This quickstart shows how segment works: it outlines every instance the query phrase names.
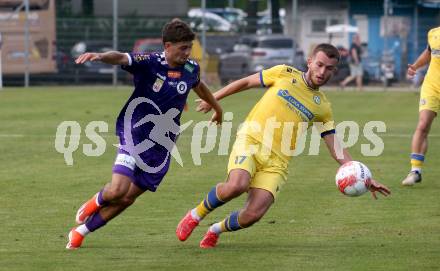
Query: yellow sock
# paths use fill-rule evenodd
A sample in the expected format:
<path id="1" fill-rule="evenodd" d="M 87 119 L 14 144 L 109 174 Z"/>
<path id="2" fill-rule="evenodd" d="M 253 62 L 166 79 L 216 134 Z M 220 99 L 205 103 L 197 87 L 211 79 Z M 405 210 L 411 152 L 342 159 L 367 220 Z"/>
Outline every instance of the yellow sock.
<path id="1" fill-rule="evenodd" d="M 411 166 L 411 171 L 418 171 L 420 174 L 424 163 L 424 155 L 422 154 L 412 153 L 411 156 L 411 162 L 410 160 Z"/>
<path id="2" fill-rule="evenodd" d="M 234 211 L 236 212 L 231 213 L 228 217 L 221 222 L 221 230 L 222 232 L 231 231 L 235 231 L 239 230 L 243 228 L 240 224 L 239 221 L 239 211 Z"/>
<path id="3" fill-rule="evenodd" d="M 204 200 L 200 202 L 197 206 L 195 210 L 197 214 L 200 218 L 204 218 L 208 213 L 209 215 L 210 210 L 209 209 L 205 207 L 204 202 L 206 200 Z"/>
<path id="4" fill-rule="evenodd" d="M 236 231 L 245 228 L 240 225 L 239 220 L 239 211 L 235 211 L 230 215 L 226 218 L 220 222 L 214 224 L 210 227 L 210 231 L 214 232 L 218 235 L 224 232 Z"/>
<path id="5" fill-rule="evenodd" d="M 211 190 L 207 195 L 204 200 L 200 202 L 198 206 L 195 209 L 196 214 L 198 215 L 200 219 L 202 219 L 208 214 L 216 208 L 217 208 L 224 204 L 225 202 L 220 199 L 217 195 L 217 187 L 215 187 L 211 189 Z"/>

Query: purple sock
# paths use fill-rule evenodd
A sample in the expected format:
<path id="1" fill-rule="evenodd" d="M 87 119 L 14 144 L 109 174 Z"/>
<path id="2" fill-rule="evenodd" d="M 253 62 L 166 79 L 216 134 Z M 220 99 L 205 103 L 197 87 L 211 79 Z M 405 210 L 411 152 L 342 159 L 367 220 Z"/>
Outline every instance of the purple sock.
<path id="1" fill-rule="evenodd" d="M 85 225 L 90 232 L 92 232 L 99 228 L 104 226 L 106 223 L 106 222 L 101 216 L 99 213 L 100 212 L 97 212 L 87 221 Z"/>
<path id="2" fill-rule="evenodd" d="M 103 193 L 104 189 L 102 189 L 98 194 L 97 199 L 97 204 L 98 202 L 99 206 L 103 206 L 107 204 L 106 200 L 105 202 L 103 198 Z"/>

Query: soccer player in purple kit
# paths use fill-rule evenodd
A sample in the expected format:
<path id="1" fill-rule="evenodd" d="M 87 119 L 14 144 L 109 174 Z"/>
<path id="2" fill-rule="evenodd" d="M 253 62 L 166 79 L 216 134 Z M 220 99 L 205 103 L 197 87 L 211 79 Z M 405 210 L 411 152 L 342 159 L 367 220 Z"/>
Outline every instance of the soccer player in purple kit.
<path id="1" fill-rule="evenodd" d="M 148 190 L 154 193 L 168 170 L 173 153 L 172 149 L 180 131 L 180 117 L 186 103 L 189 90 L 193 89 L 199 97 L 210 104 L 216 110 L 210 121 L 220 124 L 222 120 L 222 110 L 204 82 L 199 80 L 200 68 L 197 63 L 189 59 L 195 34 L 186 23 L 178 19 L 174 19 L 163 26 L 162 35 L 164 49 L 162 53 L 145 54 L 141 53 L 124 53 L 113 51 L 102 53 L 86 52 L 76 59 L 76 64 L 82 64 L 88 61 L 100 61 L 104 63 L 115 65 L 122 65 L 122 69 L 132 73 L 135 89 L 117 118 L 116 131 L 120 141 L 120 145 L 114 166 L 111 182 L 80 207 L 76 215 L 76 225 L 69 233 L 69 241 L 66 248 L 71 249 L 80 248 L 85 236 L 90 233 L 102 227 L 108 222 L 134 203 L 135 199 Z"/>

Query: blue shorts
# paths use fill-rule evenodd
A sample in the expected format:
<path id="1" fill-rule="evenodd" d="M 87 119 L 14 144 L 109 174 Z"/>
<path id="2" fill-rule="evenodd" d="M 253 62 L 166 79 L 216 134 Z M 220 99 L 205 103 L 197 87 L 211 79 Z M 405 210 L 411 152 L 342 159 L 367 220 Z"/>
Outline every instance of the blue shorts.
<path id="1" fill-rule="evenodd" d="M 127 151 L 119 148 L 113 168 L 113 173 L 117 173 L 129 177 L 136 186 L 145 191 L 148 190 L 154 193 L 168 171 L 171 159 L 170 160 L 171 155 L 166 149 L 159 145 L 156 144 L 144 152 L 138 155 L 137 159 Z M 123 136 L 119 135 L 120 144 L 124 146 L 125 141 Z"/>

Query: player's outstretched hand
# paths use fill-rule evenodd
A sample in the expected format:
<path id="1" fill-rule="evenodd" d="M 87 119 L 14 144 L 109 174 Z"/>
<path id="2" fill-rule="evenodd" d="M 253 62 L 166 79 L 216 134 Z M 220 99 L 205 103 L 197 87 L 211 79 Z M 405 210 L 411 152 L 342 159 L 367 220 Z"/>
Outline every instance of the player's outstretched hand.
<path id="1" fill-rule="evenodd" d="M 377 198 L 376 192 L 378 192 L 385 196 L 387 196 L 391 194 L 391 191 L 387 187 L 372 179 L 371 178 L 371 183 L 369 189 L 374 199 L 378 199 Z"/>
<path id="2" fill-rule="evenodd" d="M 416 72 L 416 70 L 417 70 L 415 66 L 411 64 L 408 64 L 407 75 L 409 79 L 411 79 L 415 76 Z"/>
<path id="3" fill-rule="evenodd" d="M 199 112 L 207 113 L 208 112 L 212 109 L 211 105 L 208 104 L 208 103 L 201 99 L 197 99 L 195 100 L 198 104 L 196 108 L 196 111 Z"/>
<path id="4" fill-rule="evenodd" d="M 76 64 L 82 64 L 88 61 L 99 61 L 101 57 L 99 53 L 94 53 L 86 52 L 88 53 L 81 54 L 75 61 Z"/>
<path id="5" fill-rule="evenodd" d="M 219 112 L 215 111 L 212 116 L 210 121 L 212 122 L 210 123 L 215 123 L 217 125 L 221 125 L 222 121 L 222 114 L 223 116 L 222 112 Z"/>

